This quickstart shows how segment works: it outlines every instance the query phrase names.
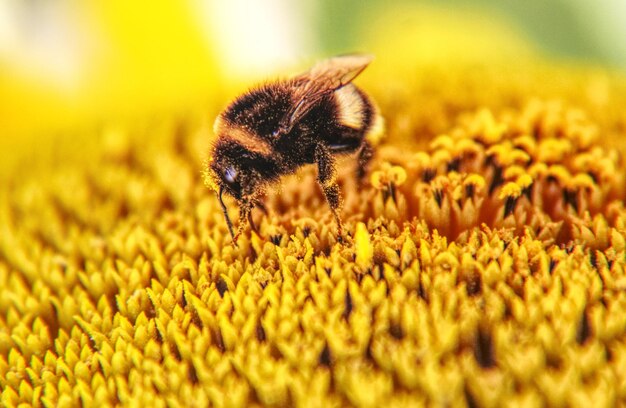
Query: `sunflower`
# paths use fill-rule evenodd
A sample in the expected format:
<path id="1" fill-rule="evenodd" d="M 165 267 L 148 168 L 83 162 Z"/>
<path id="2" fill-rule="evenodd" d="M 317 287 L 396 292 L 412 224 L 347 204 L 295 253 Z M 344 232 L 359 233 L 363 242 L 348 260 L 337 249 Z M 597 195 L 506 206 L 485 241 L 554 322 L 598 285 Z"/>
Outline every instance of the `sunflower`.
<path id="1" fill-rule="evenodd" d="M 95 131 L 76 134 L 85 143 L 79 154 L 56 156 L 55 167 L 31 166 L 38 156 L 21 152 L 30 162 L 8 171 L 0 190 L 0 376 L 2 403 L 7 406 L 139 405 L 150 406 L 379 406 L 383 405 L 526 406 L 612 406 L 626 402 L 626 219 L 625 198 L 626 82 L 620 76 L 595 69 L 525 58 L 513 67 L 486 59 L 482 64 L 403 61 L 417 54 L 398 54 L 360 81 L 379 103 L 388 128 L 374 159 L 367 187 L 357 189 L 349 162 L 342 164 L 339 178 L 344 196 L 345 239 L 338 243 L 333 218 L 315 184 L 315 170 L 307 167 L 265 197 L 269 214 L 254 214 L 260 231 L 245 233 L 233 247 L 217 200 L 202 183 L 203 162 L 211 137 L 204 114 L 195 111 L 138 124 L 107 125 Z M 214 100 L 209 110 L 217 112 L 224 101 Z M 68 139 L 57 148 L 76 149 Z M 399 41 L 388 53 L 406 46 Z"/>

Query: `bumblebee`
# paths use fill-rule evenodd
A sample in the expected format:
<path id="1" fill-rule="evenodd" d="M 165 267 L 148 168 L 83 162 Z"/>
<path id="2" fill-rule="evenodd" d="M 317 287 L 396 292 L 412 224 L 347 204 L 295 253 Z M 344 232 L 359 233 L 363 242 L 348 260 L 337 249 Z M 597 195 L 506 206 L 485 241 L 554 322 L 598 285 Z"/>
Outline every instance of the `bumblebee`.
<path id="1" fill-rule="evenodd" d="M 357 179 L 362 181 L 373 153 L 373 140 L 382 132 L 382 120 L 375 106 L 366 94 L 351 82 L 373 61 L 369 55 L 345 55 L 322 61 L 307 72 L 286 80 L 269 83 L 253 89 L 233 101 L 216 119 L 213 131 L 217 136 L 211 150 L 209 162 L 204 170 L 206 184 L 216 192 L 234 244 L 243 231 L 247 220 L 256 231 L 251 215 L 252 208 L 258 207 L 266 211 L 260 199 L 267 185 L 279 180 L 281 176 L 293 173 L 303 165 L 316 164 L 318 172 L 317 179 L 337 223 L 339 240 L 342 236 L 342 226 L 340 214 L 341 196 L 336 177 L 335 156 L 357 153 Z M 236 235 L 223 200 L 224 192 L 237 201 L 240 211 L 238 228 Z"/>

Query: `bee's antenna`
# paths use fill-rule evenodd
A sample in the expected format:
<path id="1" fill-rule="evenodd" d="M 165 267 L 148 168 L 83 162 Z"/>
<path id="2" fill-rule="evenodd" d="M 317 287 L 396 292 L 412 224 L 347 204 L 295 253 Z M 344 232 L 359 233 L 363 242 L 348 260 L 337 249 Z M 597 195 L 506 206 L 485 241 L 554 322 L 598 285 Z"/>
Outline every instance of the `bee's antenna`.
<path id="1" fill-rule="evenodd" d="M 236 241 L 232 223 L 228 215 L 227 209 L 224 203 L 223 202 L 222 196 L 223 192 L 223 187 L 220 187 L 219 193 L 218 194 L 218 198 L 221 205 L 224 216 L 234 245 L 236 246 Z"/>

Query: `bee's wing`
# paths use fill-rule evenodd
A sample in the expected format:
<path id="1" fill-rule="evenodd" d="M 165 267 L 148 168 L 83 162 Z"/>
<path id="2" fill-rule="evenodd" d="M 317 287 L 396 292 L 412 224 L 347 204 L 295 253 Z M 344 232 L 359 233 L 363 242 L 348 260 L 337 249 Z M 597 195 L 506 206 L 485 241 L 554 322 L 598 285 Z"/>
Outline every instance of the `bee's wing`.
<path id="1" fill-rule="evenodd" d="M 291 130 L 292 126 L 296 123 L 312 109 L 323 97 L 348 84 L 356 78 L 369 64 L 372 61 L 373 57 L 369 55 L 346 55 L 328 59 L 317 64 L 309 71 L 295 78 L 295 82 L 299 84 L 295 93 L 293 108 L 289 110 L 281 122 L 280 127 L 281 133 L 285 133 Z"/>

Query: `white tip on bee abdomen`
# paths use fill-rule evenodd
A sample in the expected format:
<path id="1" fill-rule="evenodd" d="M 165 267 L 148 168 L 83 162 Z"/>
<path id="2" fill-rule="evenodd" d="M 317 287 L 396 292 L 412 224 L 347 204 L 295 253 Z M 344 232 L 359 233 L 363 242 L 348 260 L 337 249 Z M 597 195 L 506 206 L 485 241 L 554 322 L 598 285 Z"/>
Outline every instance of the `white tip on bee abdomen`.
<path id="1" fill-rule="evenodd" d="M 347 126 L 356 129 L 362 129 L 364 124 L 365 116 L 364 108 L 366 107 L 363 98 L 354 85 L 349 84 L 335 91 L 336 102 L 338 109 L 338 120 L 341 125 Z"/>

